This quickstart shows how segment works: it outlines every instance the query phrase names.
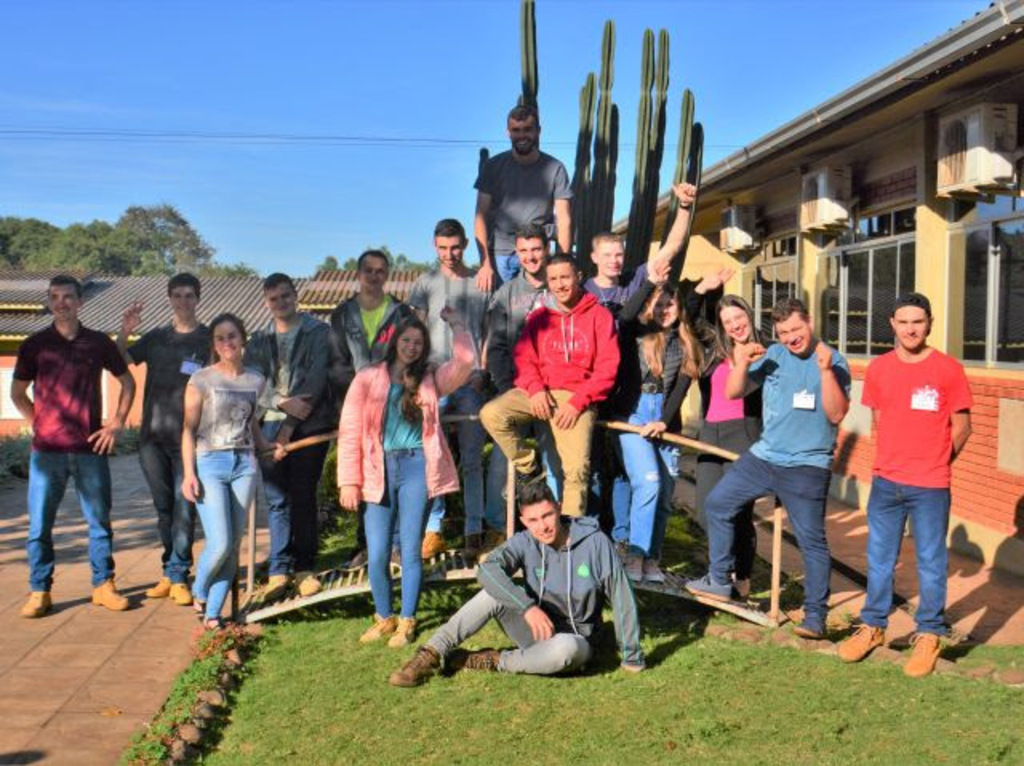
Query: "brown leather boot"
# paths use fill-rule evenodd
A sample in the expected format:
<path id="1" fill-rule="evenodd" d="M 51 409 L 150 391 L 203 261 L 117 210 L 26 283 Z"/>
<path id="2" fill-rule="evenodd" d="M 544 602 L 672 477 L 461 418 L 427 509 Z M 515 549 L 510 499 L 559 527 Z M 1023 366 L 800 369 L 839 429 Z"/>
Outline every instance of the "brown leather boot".
<path id="1" fill-rule="evenodd" d="M 837 654 L 841 660 L 848 663 L 858 662 L 864 659 L 873 649 L 883 645 L 886 632 L 881 628 L 868 625 L 860 625 L 853 634 L 840 643 Z"/>
<path id="2" fill-rule="evenodd" d="M 26 618 L 33 619 L 41 617 L 48 613 L 52 607 L 51 597 L 49 591 L 32 591 L 26 603 L 20 610 L 20 615 Z"/>
<path id="3" fill-rule="evenodd" d="M 118 592 L 113 577 L 92 590 L 92 604 L 102 606 L 113 611 L 123 611 L 128 609 L 130 605 L 128 599 Z"/>
<path id="4" fill-rule="evenodd" d="M 431 646 L 423 646 L 416 653 L 401 669 L 394 672 L 389 676 L 389 683 L 394 686 L 403 687 L 412 687 L 420 685 L 431 676 L 439 671 L 441 664 L 441 657 Z"/>
<path id="5" fill-rule="evenodd" d="M 463 670 L 497 671 L 501 652 L 490 648 L 469 652 L 462 650 L 455 650 L 446 661 L 446 669 L 453 673 Z"/>

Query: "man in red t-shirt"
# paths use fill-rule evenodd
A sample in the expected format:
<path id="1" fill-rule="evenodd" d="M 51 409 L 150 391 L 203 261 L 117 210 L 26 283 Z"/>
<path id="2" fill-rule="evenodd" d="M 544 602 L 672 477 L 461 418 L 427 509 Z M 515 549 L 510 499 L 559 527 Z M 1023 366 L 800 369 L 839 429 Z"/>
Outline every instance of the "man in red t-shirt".
<path id="1" fill-rule="evenodd" d="M 50 590 L 54 571 L 53 523 L 69 477 L 73 476 L 82 511 L 89 527 L 89 558 L 92 576 L 92 603 L 117 611 L 128 609 L 128 600 L 117 592 L 114 583 L 114 564 L 112 555 L 111 482 L 107 455 L 113 450 L 131 406 L 135 391 L 134 380 L 114 341 L 105 334 L 83 327 L 77 316 L 82 304 L 82 286 L 75 278 L 61 274 L 51 279 L 46 297 L 54 324 L 28 338 L 19 349 L 11 390 L 12 401 L 32 428 L 33 436 L 29 468 L 28 501 L 29 530 L 26 545 L 30 574 L 31 594 L 20 615 L 31 619 L 45 615 L 51 608 Z M 101 389 L 104 368 L 117 377 L 121 387 L 116 413 L 105 425 L 101 423 L 102 404 Z M 34 384 L 31 399 L 27 389 Z"/>
<path id="2" fill-rule="evenodd" d="M 865 375 L 862 403 L 873 410 L 876 429 L 876 454 L 867 513 L 869 530 L 867 595 L 858 630 L 839 646 L 839 657 L 846 662 L 857 662 L 882 644 L 892 603 L 893 577 L 907 518 L 911 519 L 918 569 L 920 601 L 915 615 L 917 630 L 905 674 L 914 677 L 928 676 L 934 668 L 940 651 L 940 637 L 948 632 L 944 617 L 947 583 L 947 535 L 949 518 L 951 463 L 962 450 L 970 434 L 970 409 L 974 401 L 961 363 L 927 345 L 932 319 L 929 299 L 919 293 L 909 293 L 898 297 L 890 322 L 896 337 L 896 349 L 870 362 Z"/>

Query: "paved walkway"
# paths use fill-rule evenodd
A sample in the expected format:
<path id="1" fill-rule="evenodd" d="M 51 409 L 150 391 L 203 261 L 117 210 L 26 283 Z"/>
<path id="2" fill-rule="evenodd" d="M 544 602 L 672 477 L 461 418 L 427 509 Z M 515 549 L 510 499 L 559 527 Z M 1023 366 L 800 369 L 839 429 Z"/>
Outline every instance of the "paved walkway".
<path id="1" fill-rule="evenodd" d="M 160 576 L 160 549 L 150 496 L 135 456 L 113 458 L 115 563 L 119 590 L 131 600 L 132 608 L 120 614 L 92 605 L 87 545 L 88 532 L 71 486 L 60 509 L 54 535 L 57 561 L 53 592 L 55 611 L 40 620 L 26 620 L 17 614 L 27 595 L 25 483 L 21 482 L 0 489 L 0 764 L 13 762 L 86 765 L 115 763 L 135 732 L 141 729 L 161 707 L 173 680 L 190 662 L 190 643 L 198 625 L 191 608 L 182 608 L 165 599 L 149 601 L 143 593 Z"/>
<path id="2" fill-rule="evenodd" d="M 0 763 L 113 764 L 132 738 L 160 708 L 176 675 L 189 664 L 189 645 L 197 625 L 190 608 L 181 608 L 166 600 L 146 600 L 143 593 L 160 575 L 160 552 L 149 494 L 134 456 L 113 459 L 115 550 L 119 588 L 131 599 L 132 609 L 119 614 L 91 605 L 86 525 L 82 521 L 73 491 L 68 491 L 55 528 L 57 566 L 54 590 L 55 611 L 41 620 L 25 620 L 17 614 L 27 594 L 24 543 L 27 529 L 24 483 L 0 489 Z M 949 612 L 957 631 L 983 643 L 1024 645 L 1024 579 L 992 572 L 955 553 L 951 558 Z M 863 514 L 836 503 L 829 512 L 829 537 L 835 558 L 863 573 L 866 536 Z M 863 598 L 858 584 L 836 572 L 833 576 L 833 613 L 857 613 Z M 897 575 L 897 591 L 908 598 L 917 594 L 911 545 L 906 547 Z M 908 613 L 899 611 L 890 624 L 889 640 L 909 636 L 914 626 Z M 783 556 L 785 571 L 800 572 L 799 554 L 787 544 Z M 760 555 L 770 557 L 770 536 L 765 528 L 759 536 Z M 692 500 L 692 485 L 680 483 L 681 500 Z"/>

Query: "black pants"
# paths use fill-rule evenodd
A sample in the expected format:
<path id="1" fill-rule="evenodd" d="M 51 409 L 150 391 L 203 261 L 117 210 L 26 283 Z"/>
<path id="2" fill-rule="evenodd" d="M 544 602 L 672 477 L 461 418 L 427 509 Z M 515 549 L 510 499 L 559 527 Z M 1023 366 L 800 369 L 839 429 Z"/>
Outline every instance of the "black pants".
<path id="1" fill-rule="evenodd" d="M 268 570 L 271 575 L 311 570 L 315 562 L 319 541 L 317 491 L 329 445 L 325 442 L 291 452 L 280 462 L 262 461 L 263 478 L 267 500 L 271 545 Z"/>

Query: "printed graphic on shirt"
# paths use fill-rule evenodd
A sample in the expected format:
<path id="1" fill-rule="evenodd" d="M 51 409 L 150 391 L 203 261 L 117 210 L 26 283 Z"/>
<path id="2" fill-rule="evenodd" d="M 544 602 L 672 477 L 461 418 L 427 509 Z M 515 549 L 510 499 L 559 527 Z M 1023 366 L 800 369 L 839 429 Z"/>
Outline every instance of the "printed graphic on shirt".
<path id="1" fill-rule="evenodd" d="M 590 578 L 590 569 L 586 563 L 581 563 L 577 569 L 577 573 L 579 577 L 584 578 Z"/>
<path id="2" fill-rule="evenodd" d="M 918 411 L 939 412 L 940 397 L 939 392 L 936 388 L 926 384 L 925 386 L 916 389 L 912 392 L 911 401 L 911 409 Z"/>
<path id="3" fill-rule="evenodd" d="M 215 388 L 212 393 L 211 401 L 213 408 L 213 415 L 211 419 L 214 425 L 209 434 L 210 445 L 213 449 L 233 446 L 247 441 L 247 432 L 250 426 L 250 421 L 256 406 L 256 391 L 242 391 L 231 389 Z"/>
<path id="4" fill-rule="evenodd" d="M 546 348 L 541 351 L 541 357 L 551 354 L 562 356 L 567 363 L 574 356 L 586 358 L 591 355 L 590 338 L 582 332 L 575 331 L 574 323 L 570 320 L 561 322 L 561 331 L 557 333 L 550 333 L 545 336 Z"/>

